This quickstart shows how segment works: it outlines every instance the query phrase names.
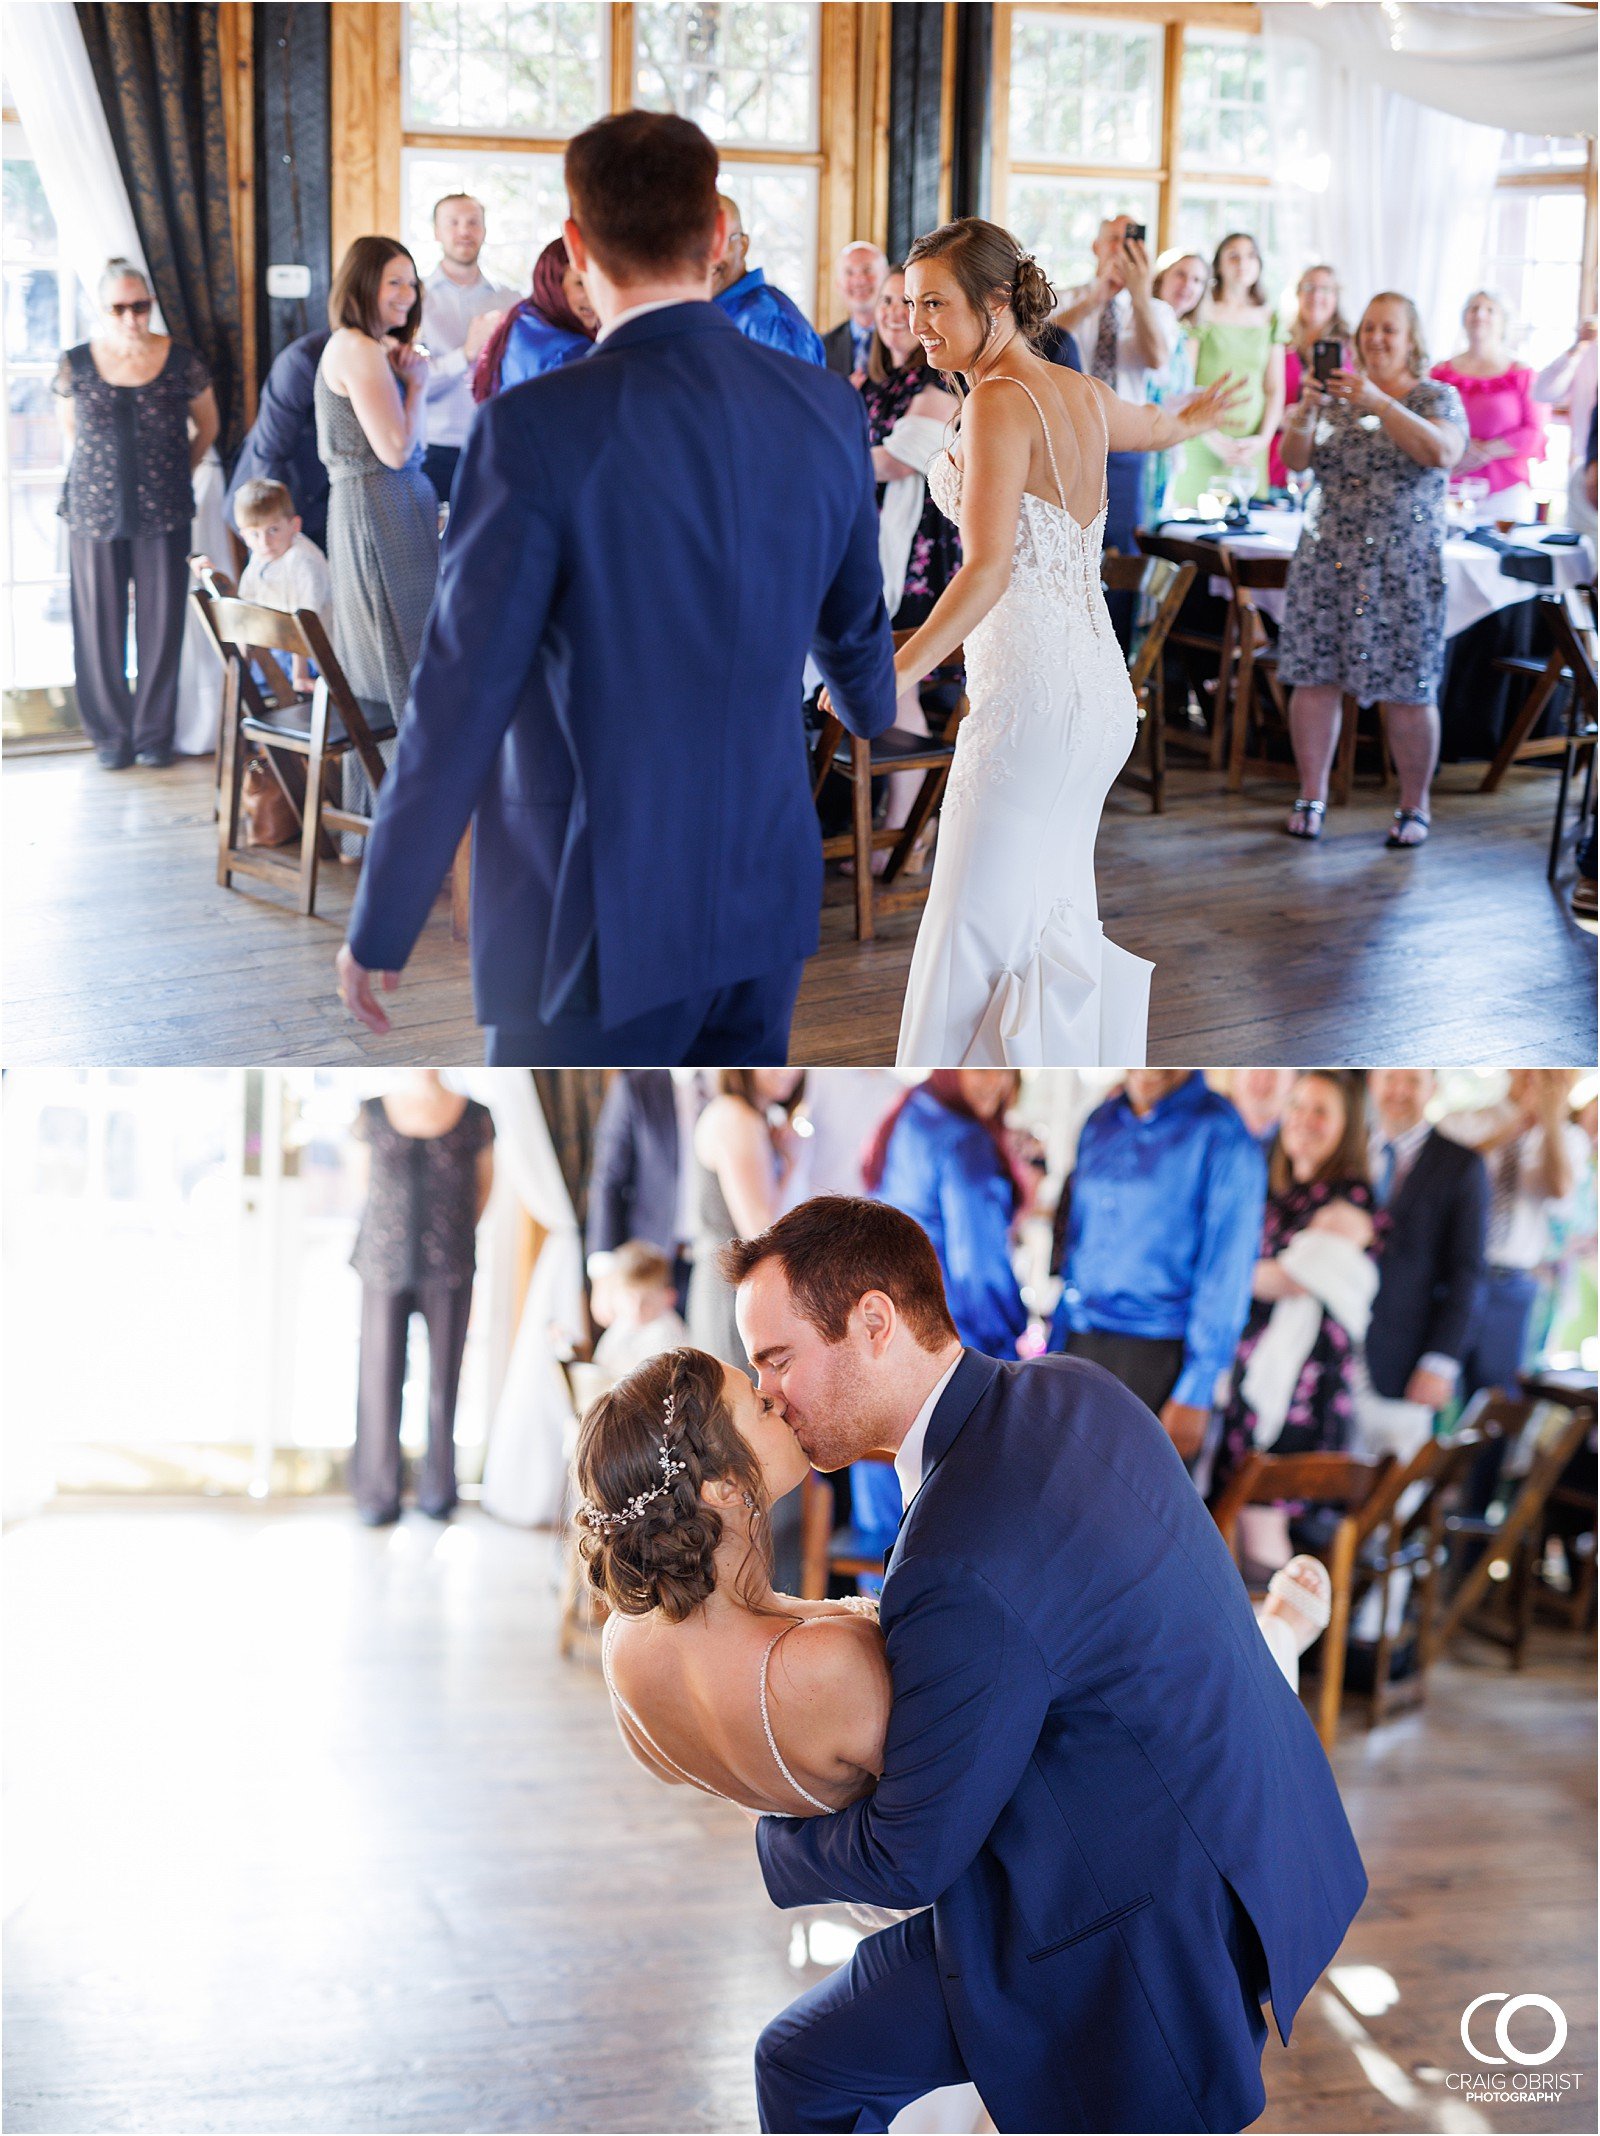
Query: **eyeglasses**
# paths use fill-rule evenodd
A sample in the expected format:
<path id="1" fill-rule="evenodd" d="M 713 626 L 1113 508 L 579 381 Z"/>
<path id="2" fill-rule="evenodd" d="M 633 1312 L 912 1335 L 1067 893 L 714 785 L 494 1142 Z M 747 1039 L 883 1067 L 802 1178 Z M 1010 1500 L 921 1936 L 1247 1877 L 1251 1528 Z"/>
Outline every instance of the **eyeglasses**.
<path id="1" fill-rule="evenodd" d="M 108 312 L 114 317 L 143 317 L 149 315 L 153 308 L 153 299 L 147 298 L 121 303 L 113 303 L 107 306 Z"/>

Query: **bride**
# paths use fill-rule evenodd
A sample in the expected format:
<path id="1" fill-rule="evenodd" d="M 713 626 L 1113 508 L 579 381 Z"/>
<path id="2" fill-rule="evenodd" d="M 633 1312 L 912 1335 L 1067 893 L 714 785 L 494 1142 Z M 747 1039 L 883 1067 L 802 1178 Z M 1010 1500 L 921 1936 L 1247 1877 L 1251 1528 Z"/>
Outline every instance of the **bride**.
<path id="1" fill-rule="evenodd" d="M 896 655 L 897 684 L 903 694 L 964 643 L 969 701 L 944 799 L 932 881 L 916 944 L 896 1057 L 902 1067 L 1143 1065 L 1151 965 L 1106 940 L 1098 920 L 1093 853 L 1104 798 L 1136 739 L 1138 710 L 1099 582 L 1108 451 L 1157 451 L 1218 426 L 1244 388 L 1231 378 L 1168 408 L 1122 402 L 1103 383 L 1048 363 L 1034 347 L 1056 304 L 1045 274 L 1009 233 L 979 218 L 961 218 L 917 239 L 908 253 L 905 295 L 928 362 L 963 393 L 957 433 L 926 473 L 936 503 L 959 527 L 964 561 L 923 625 Z"/>

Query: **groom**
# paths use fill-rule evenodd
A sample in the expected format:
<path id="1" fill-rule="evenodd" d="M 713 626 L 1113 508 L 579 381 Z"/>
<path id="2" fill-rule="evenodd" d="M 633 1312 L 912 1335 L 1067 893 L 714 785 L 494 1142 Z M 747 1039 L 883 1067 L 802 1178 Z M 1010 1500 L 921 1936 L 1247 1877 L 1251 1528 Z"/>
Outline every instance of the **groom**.
<path id="1" fill-rule="evenodd" d="M 391 772 L 383 783 L 339 975 L 347 1005 L 374 1031 L 389 1028 L 371 981 L 393 988 L 473 820 L 472 955 L 476 1007 L 491 1063 L 546 1065 L 769 1064 L 784 1061 L 803 961 L 817 946 L 823 867 L 801 715 L 803 666 L 812 652 L 844 724 L 867 738 L 893 723 L 894 683 L 865 412 L 845 379 L 748 341 L 711 300 L 712 272 L 726 245 L 714 146 L 677 115 L 630 111 L 591 125 L 566 149 L 567 245 L 602 327 L 586 360 L 498 396 L 478 411 L 460 461 L 437 592 Z"/>
<path id="2" fill-rule="evenodd" d="M 882 1775 L 874 1794 L 833 1816 L 760 1819 L 756 1843 L 769 1893 L 780 1907 L 844 1900 L 926 1910 L 863 1941 L 850 1963 L 771 2022 L 756 2051 L 764 2130 L 882 2130 L 914 2096 L 971 2077 L 1001 2131 L 1238 2131 L 1263 2110 L 1264 1998 L 1282 2036 L 1361 1905 L 1366 1881 L 1325 1755 L 1256 1626 L 1241 1579 L 1166 1433 L 1143 1405 L 1099 1367 L 1065 1357 L 1002 1364 L 960 1347 L 930 1242 L 911 1218 L 881 1204 L 823 1196 L 722 1256 L 750 1360 L 816 1468 L 829 1472 L 872 1452 L 892 1454 L 907 1505 L 880 1606 L 894 1693 Z"/>

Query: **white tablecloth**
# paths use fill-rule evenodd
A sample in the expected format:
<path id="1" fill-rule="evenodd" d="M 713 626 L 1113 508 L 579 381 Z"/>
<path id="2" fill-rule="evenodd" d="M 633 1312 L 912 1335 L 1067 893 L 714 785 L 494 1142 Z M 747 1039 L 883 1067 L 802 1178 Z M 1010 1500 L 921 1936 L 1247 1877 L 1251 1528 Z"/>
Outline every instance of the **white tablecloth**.
<path id="1" fill-rule="evenodd" d="M 1554 583 L 1551 589 L 1502 573 L 1500 553 L 1460 536 L 1450 535 L 1444 544 L 1447 596 L 1446 636 L 1452 636 L 1496 611 L 1545 592 L 1593 582 L 1596 569 L 1595 544 L 1588 536 L 1577 545 L 1557 544 L 1544 551 L 1553 559 Z M 1286 511 L 1253 512 L 1249 531 L 1220 537 L 1237 555 L 1291 555 L 1298 545 L 1303 515 Z M 1286 598 L 1280 591 L 1264 591 L 1253 594 L 1257 607 L 1275 621 L 1281 620 Z M 1210 589 L 1218 598 L 1228 599 L 1228 582 L 1220 577 L 1210 580 Z M 1218 539 L 1213 529 L 1208 528 L 1191 538 Z M 1530 533 L 1526 546 L 1541 547 Z"/>

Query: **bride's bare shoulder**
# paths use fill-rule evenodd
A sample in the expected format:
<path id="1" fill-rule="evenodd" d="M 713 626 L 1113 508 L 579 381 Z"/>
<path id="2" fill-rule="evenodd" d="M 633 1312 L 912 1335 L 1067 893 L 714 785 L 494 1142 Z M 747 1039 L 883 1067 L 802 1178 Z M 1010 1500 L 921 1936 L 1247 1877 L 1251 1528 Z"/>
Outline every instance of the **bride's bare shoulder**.
<path id="1" fill-rule="evenodd" d="M 823 1616 L 809 1618 L 781 1641 L 772 1655 L 768 1675 L 768 1706 L 782 1713 L 789 1739 L 809 1744 L 813 1759 L 824 1753 L 849 1768 L 879 1772 L 892 1695 L 884 1643 L 875 1615 L 840 1608 Z"/>

